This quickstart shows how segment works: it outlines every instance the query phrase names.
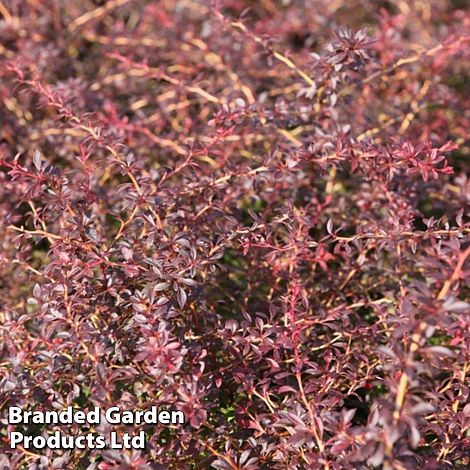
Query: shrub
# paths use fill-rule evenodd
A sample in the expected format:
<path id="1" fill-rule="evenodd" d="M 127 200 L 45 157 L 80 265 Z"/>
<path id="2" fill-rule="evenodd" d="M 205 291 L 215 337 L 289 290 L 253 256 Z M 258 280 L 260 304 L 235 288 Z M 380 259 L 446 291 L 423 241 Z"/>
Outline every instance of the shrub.
<path id="1" fill-rule="evenodd" d="M 433 0 L 426 2 L 224 0 L 216 3 L 186 0 L 0 1 L 0 120 L 0 332 L 1 404 L 30 410 L 119 406 L 123 409 L 148 409 L 153 405 L 184 411 L 187 424 L 167 427 L 121 425 L 120 431 L 146 431 L 147 451 L 49 450 L 10 449 L 7 435 L 15 426 L 3 426 L 2 468 L 195 469 L 364 469 L 465 468 L 469 463 L 469 292 L 470 246 L 468 157 L 470 37 L 463 2 Z M 79 426 L 36 426 L 22 428 L 36 436 L 58 430 L 78 434 Z"/>

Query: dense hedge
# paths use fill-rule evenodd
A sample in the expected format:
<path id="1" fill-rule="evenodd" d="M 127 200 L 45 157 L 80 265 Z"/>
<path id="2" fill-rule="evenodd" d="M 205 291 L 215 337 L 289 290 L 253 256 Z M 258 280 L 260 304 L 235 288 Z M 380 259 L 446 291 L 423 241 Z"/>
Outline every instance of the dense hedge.
<path id="1" fill-rule="evenodd" d="M 470 463 L 469 349 L 470 345 L 469 289 L 470 257 L 469 230 L 470 22 L 463 2 L 446 0 L 413 1 L 195 0 L 10 0 L 0 1 L 0 402 L 3 410 L 14 405 L 30 410 L 119 406 L 123 409 L 149 409 L 152 405 L 185 411 L 187 424 L 167 427 L 121 426 L 120 431 L 145 431 L 149 442 L 145 452 L 9 449 L 8 433 L 16 427 L 3 425 L 0 468 L 121 469 L 426 469 L 467 468 Z M 35 435 L 55 431 L 81 433 L 79 426 L 36 426 L 22 429 Z"/>

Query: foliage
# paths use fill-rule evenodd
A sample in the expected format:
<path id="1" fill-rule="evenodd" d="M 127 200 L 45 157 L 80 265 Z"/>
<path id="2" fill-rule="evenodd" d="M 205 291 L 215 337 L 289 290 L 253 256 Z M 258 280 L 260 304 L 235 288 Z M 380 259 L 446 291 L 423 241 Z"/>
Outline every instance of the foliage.
<path id="1" fill-rule="evenodd" d="M 149 446 L 145 452 L 9 450 L 6 425 L 3 429 L 2 468 L 195 469 L 363 469 L 468 468 L 470 456 L 469 354 L 470 184 L 468 172 L 470 21 L 460 1 L 384 1 L 224 0 L 213 3 L 195 0 L 0 1 L 0 288 L 0 403 L 30 410 L 118 405 L 123 409 L 148 409 L 152 404 L 185 411 L 188 421 L 185 426 L 145 427 Z M 35 426 L 30 433 L 79 432 L 77 426 Z M 135 433 L 140 427 L 123 425 L 120 430 Z"/>

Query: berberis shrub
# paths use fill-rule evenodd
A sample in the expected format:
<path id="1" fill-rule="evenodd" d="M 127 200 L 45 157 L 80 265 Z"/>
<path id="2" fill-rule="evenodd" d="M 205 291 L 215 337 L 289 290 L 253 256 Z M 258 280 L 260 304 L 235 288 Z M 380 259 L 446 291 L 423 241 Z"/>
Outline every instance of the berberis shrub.
<path id="1" fill-rule="evenodd" d="M 0 468 L 57 469 L 427 469 L 468 468 L 470 460 L 470 378 L 469 231 L 470 22 L 463 1 L 287 0 L 224 0 L 217 2 L 190 0 L 4 0 L 0 2 L 0 400 L 2 411 Z M 123 410 L 148 410 L 153 406 L 185 412 L 186 424 L 169 426 L 125 425 L 111 427 L 120 432 L 146 432 L 146 450 L 36 449 L 10 446 L 9 433 L 16 429 L 34 435 L 83 433 L 79 425 L 8 425 L 4 413 L 11 405 L 32 411 L 71 407 L 83 410 L 116 406 Z"/>

